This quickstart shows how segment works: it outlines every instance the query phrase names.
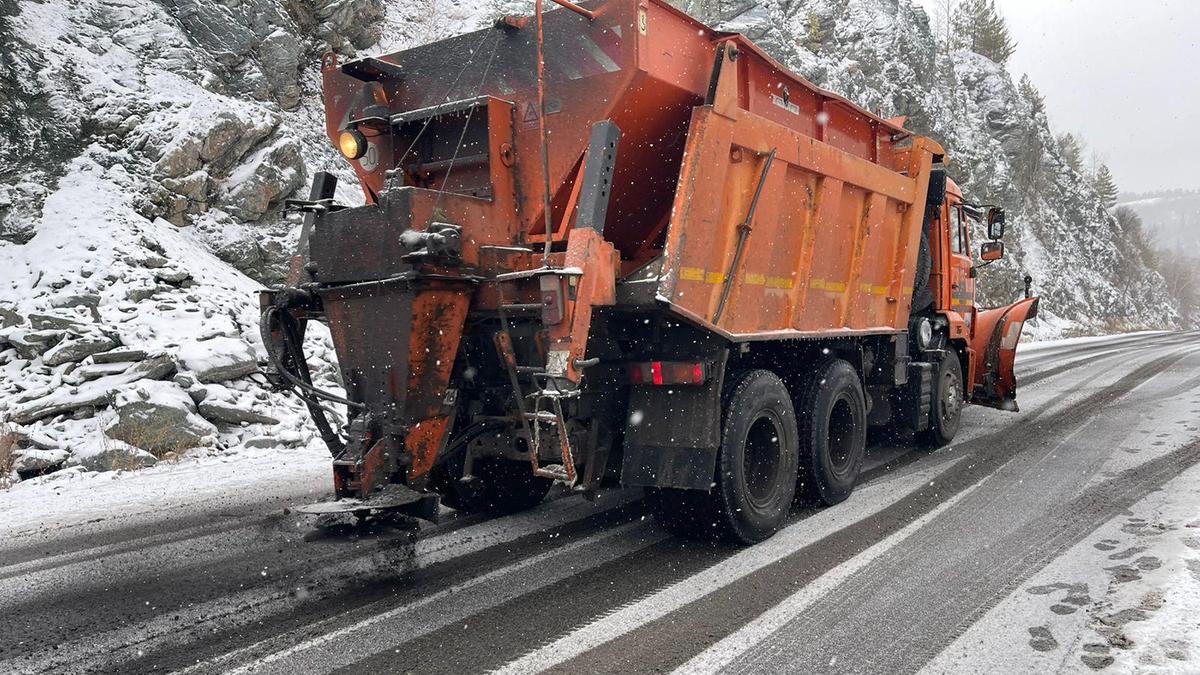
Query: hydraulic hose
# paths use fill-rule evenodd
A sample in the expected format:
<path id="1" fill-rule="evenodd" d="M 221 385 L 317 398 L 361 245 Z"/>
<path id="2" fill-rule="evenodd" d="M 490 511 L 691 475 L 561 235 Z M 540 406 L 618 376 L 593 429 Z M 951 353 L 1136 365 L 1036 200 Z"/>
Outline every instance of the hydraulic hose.
<path id="1" fill-rule="evenodd" d="M 311 374 L 303 352 L 296 319 L 288 312 L 276 306 L 265 308 L 260 323 L 260 329 L 264 345 L 272 366 L 296 391 L 297 396 L 305 403 L 324 441 L 329 448 L 332 455 L 336 456 L 344 448 L 344 442 L 330 424 L 320 401 L 324 400 L 345 405 L 353 409 L 365 409 L 363 404 L 330 393 L 313 386 Z M 278 328 L 283 354 L 277 352 L 273 336 L 273 328 Z"/>

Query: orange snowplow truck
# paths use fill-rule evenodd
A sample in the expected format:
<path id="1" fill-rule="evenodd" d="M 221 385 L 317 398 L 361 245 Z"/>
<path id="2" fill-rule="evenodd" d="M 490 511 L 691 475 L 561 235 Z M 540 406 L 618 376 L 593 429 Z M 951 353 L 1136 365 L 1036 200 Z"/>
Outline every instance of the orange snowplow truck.
<path id="1" fill-rule="evenodd" d="M 332 452 L 337 500 L 307 510 L 365 513 L 391 510 L 433 519 L 440 501 L 457 510 L 510 512 L 537 505 L 556 481 L 588 494 L 610 485 L 643 486 L 658 516 L 672 531 L 756 542 L 777 531 L 798 494 L 831 505 L 849 497 L 861 469 L 868 426 L 891 427 L 935 447 L 953 439 L 969 402 L 1016 411 L 1013 360 L 1022 325 L 1036 314 L 1036 297 L 995 309 L 977 309 L 969 220 L 986 219 L 989 236 L 978 257 L 985 263 L 1003 256 L 1003 210 L 968 204 L 946 174 L 943 148 L 790 73 L 743 36 L 714 31 L 660 0 L 609 0 L 576 4 L 555 0 L 562 8 L 498 20 L 492 28 L 384 56 L 341 63 L 328 53 L 322 63 L 328 134 L 358 175 L 366 205 L 336 205 L 332 174 L 316 174 L 310 199 L 291 204 L 306 215 L 289 285 L 262 295 L 264 339 L 279 382 L 303 396 Z M 300 346 L 310 320 L 327 323 L 336 349 L 345 396 L 315 387 Z M 345 404 L 347 421 L 330 422 L 323 405 Z"/>

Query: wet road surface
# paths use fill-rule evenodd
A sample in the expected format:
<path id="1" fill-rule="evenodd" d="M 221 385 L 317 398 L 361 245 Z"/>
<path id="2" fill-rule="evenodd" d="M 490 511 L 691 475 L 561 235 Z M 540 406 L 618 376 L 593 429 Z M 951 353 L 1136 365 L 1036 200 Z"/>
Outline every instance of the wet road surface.
<path id="1" fill-rule="evenodd" d="M 908 672 L 941 668 L 963 634 L 1049 564 L 1200 460 L 1200 334 L 1135 335 L 1034 349 L 1018 356 L 1020 414 L 969 407 L 954 445 L 930 452 L 876 442 L 869 451 L 868 470 L 850 500 L 833 508 L 797 508 L 785 530 L 752 548 L 678 541 L 653 524 L 635 491 L 609 492 L 593 503 L 574 495 L 553 499 L 532 511 L 503 518 L 455 517 L 415 530 L 386 526 L 319 530 L 286 507 L 313 500 L 276 492 L 265 502 L 248 493 L 199 509 L 123 525 L 30 530 L 0 543 L 0 672 L 513 672 Z"/>

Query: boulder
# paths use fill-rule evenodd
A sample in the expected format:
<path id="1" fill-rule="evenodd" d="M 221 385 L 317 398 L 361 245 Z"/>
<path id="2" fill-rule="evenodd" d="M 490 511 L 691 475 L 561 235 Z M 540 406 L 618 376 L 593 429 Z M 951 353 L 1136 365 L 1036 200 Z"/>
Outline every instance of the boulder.
<path id="1" fill-rule="evenodd" d="M 38 420 L 70 412 L 78 408 L 102 406 L 107 402 L 112 389 L 108 386 L 110 378 L 100 380 L 62 391 L 56 391 L 45 396 L 21 403 L 9 409 L 9 417 L 15 424 L 28 424 Z"/>
<path id="2" fill-rule="evenodd" d="M 163 380 L 172 377 L 177 371 L 176 363 L 169 355 L 162 354 L 137 363 L 122 374 L 126 376 L 133 375 L 136 379 Z"/>
<path id="3" fill-rule="evenodd" d="M 210 339 L 183 345 L 178 351 L 177 355 L 181 365 L 192 373 L 199 382 L 204 383 L 219 382 L 238 378 L 258 370 L 257 358 L 252 348 L 244 340 L 226 337 L 215 337 Z"/>
<path id="4" fill-rule="evenodd" d="M 43 355 L 43 360 L 46 365 L 55 366 L 71 363 L 76 363 L 94 354 L 110 350 L 117 346 L 116 342 L 108 337 L 95 335 L 82 335 L 80 336 L 72 336 L 62 341 Z"/>
<path id="5" fill-rule="evenodd" d="M 172 382 L 143 381 L 115 395 L 113 402 L 117 417 L 103 429 L 107 436 L 157 455 L 182 450 L 208 444 L 216 432 L 216 428 L 197 414 L 194 404 L 184 391 Z"/>
<path id="6" fill-rule="evenodd" d="M 385 11 L 382 0 L 318 0 L 314 3 L 314 13 L 323 25 L 322 37 L 335 47 L 339 47 L 342 40 L 347 41 L 357 49 L 365 49 L 377 43 Z"/>
<path id="7" fill-rule="evenodd" d="M 51 306 L 60 309 L 69 309 L 77 307 L 86 307 L 93 308 L 98 307 L 101 299 L 99 295 L 94 293 L 82 293 L 62 296 L 57 297 L 51 300 Z"/>
<path id="8" fill-rule="evenodd" d="M 178 285 L 191 278 L 191 273 L 184 270 L 165 268 L 154 271 L 154 276 L 156 280 L 173 285 Z"/>
<path id="9" fill-rule="evenodd" d="M 173 141 L 165 149 L 155 165 L 155 171 L 160 175 L 171 178 L 181 178 L 194 173 L 201 168 L 200 152 L 201 142 L 196 138 L 189 136 L 184 136 Z"/>
<path id="10" fill-rule="evenodd" d="M 198 405 L 208 397 L 210 391 L 205 386 L 199 385 L 195 385 L 188 387 L 184 387 L 194 403 Z M 201 411 L 202 416 L 209 417 L 208 415 L 204 415 L 203 411 Z"/>
<path id="11" fill-rule="evenodd" d="M 62 468 L 70 453 L 62 449 L 25 448 L 18 451 L 13 468 L 18 474 L 23 479 L 51 472 Z"/>
<path id="12" fill-rule="evenodd" d="M 295 448 L 303 445 L 303 440 L 299 435 L 292 432 L 286 432 L 275 435 L 269 436 L 256 436 L 246 440 L 242 443 L 243 447 L 250 448 L 266 449 L 279 448 Z"/>
<path id="13" fill-rule="evenodd" d="M 217 250 L 217 256 L 251 278 L 265 285 L 275 285 L 283 282 L 285 276 L 281 273 L 287 267 L 284 261 L 290 256 L 277 241 L 270 239 L 260 241 L 249 236 L 242 236 L 225 241 Z"/>
<path id="14" fill-rule="evenodd" d="M 201 142 L 199 153 L 200 159 L 207 163 L 217 162 L 227 156 L 246 132 L 248 125 L 233 113 L 229 111 L 221 111 L 216 117 L 215 122 L 204 131 L 205 134 Z"/>
<path id="15" fill-rule="evenodd" d="M 8 332 L 6 340 L 17 352 L 20 357 L 27 360 L 32 360 L 45 353 L 65 338 L 67 333 L 61 330 L 46 330 L 34 331 L 17 330 Z"/>
<path id="16" fill-rule="evenodd" d="M 144 350 L 140 349 L 126 348 L 121 348 L 93 354 L 92 359 L 93 363 L 98 364 L 110 364 L 114 363 L 142 361 L 149 358 L 150 354 Z"/>
<path id="17" fill-rule="evenodd" d="M 211 421 L 234 425 L 239 425 L 243 423 L 278 424 L 279 420 L 270 416 L 256 412 L 244 406 L 217 400 L 202 399 L 198 405 L 198 414 Z"/>
<path id="18" fill-rule="evenodd" d="M 90 381 L 125 372 L 131 366 L 131 362 L 112 362 L 108 363 L 96 363 L 83 365 L 71 373 L 78 381 L 83 382 Z"/>
<path id="19" fill-rule="evenodd" d="M 207 211 L 211 181 L 207 172 L 201 170 L 180 178 L 165 178 L 160 182 L 167 193 L 155 195 L 155 203 L 164 206 L 167 212 L 166 219 L 177 225 L 187 225 L 187 214 L 199 214 Z"/>
<path id="20" fill-rule="evenodd" d="M 88 407 L 93 408 L 105 406 L 113 394 L 126 385 L 141 380 L 157 380 L 172 376 L 177 368 L 169 356 L 163 355 L 136 364 L 119 374 L 105 377 L 70 388 L 63 387 L 44 396 L 20 403 L 9 408 L 10 420 L 17 424 L 25 424 Z"/>
<path id="21" fill-rule="evenodd" d="M 83 324 L 72 318 L 46 314 L 34 313 L 29 316 L 31 327 L 35 330 L 75 330 L 79 331 L 86 330 Z"/>
<path id="22" fill-rule="evenodd" d="M 17 312 L 0 306 L 0 328 L 6 328 L 23 325 L 25 321 L 24 317 Z"/>
<path id="23" fill-rule="evenodd" d="M 143 285 L 129 287 L 126 293 L 126 299 L 132 302 L 140 302 L 151 298 L 158 290 L 156 286 Z"/>
<path id="24" fill-rule="evenodd" d="M 158 460 L 153 454 L 140 448 L 119 446 L 99 448 L 93 451 L 76 452 L 72 460 L 89 471 L 102 471 L 129 470 L 153 466 Z"/>
<path id="25" fill-rule="evenodd" d="M 151 252 L 143 255 L 137 258 L 137 263 L 144 267 L 151 269 L 156 269 L 164 267 L 168 262 L 167 258 L 157 253 Z"/>

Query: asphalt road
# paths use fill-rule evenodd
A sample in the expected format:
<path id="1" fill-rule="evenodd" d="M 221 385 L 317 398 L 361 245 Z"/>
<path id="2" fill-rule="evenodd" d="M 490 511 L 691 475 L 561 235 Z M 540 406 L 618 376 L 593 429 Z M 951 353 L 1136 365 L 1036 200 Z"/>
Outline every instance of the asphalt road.
<path id="1" fill-rule="evenodd" d="M 54 528 L 0 542 L 0 672 L 480 672 L 894 672 L 927 670 L 978 622 L 1050 563 L 1200 460 L 1200 334 L 1127 336 L 1023 351 L 1018 360 L 1020 414 L 970 407 L 954 445 L 931 453 L 874 442 L 863 481 L 849 502 L 827 509 L 797 509 L 788 527 L 766 543 L 749 548 L 682 542 L 667 535 L 646 515 L 637 492 L 612 492 L 591 504 L 574 495 L 551 500 L 534 511 L 499 519 L 453 518 L 415 531 L 383 526 L 364 532 L 346 528 L 314 529 L 311 521 L 286 510 L 290 495 L 276 493 L 264 504 L 251 490 L 197 510 L 170 511 L 158 519 L 57 532 Z"/>

